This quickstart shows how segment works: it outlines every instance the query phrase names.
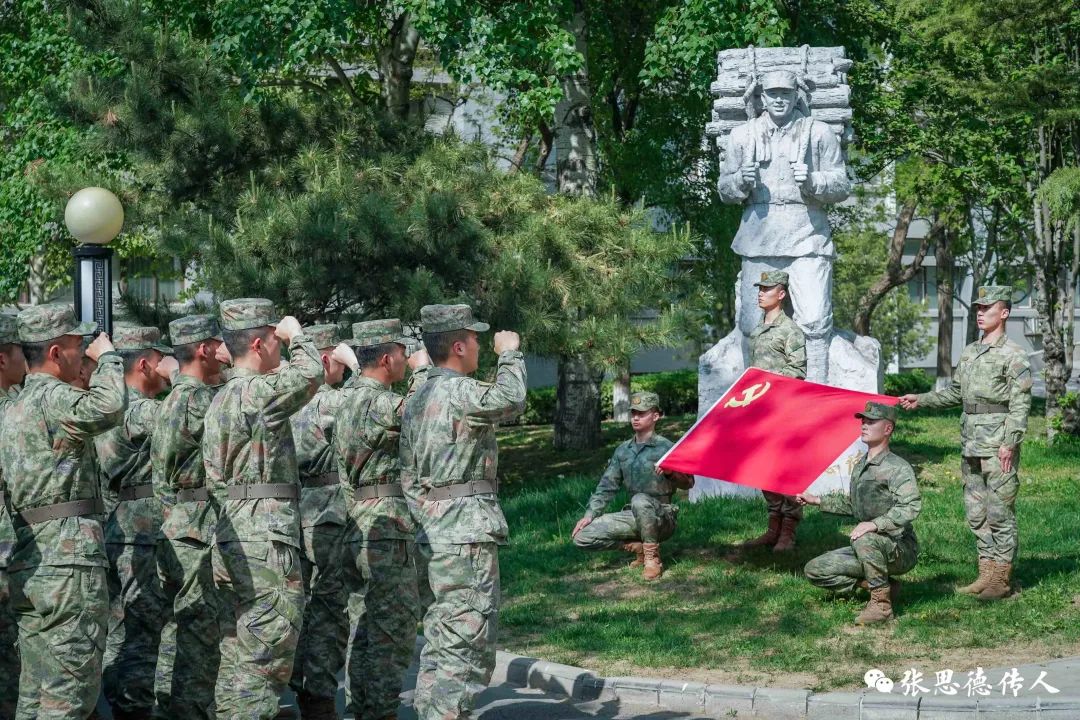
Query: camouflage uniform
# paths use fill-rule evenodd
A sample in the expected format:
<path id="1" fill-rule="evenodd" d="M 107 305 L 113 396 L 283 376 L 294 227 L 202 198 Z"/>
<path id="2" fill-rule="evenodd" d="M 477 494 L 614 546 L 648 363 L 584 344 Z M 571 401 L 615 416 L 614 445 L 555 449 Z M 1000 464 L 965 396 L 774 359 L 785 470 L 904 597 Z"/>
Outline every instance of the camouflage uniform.
<path id="1" fill-rule="evenodd" d="M 526 387 L 526 369 L 522 353 L 507 350 L 500 354 L 495 384 L 485 383 L 445 368 L 435 367 L 405 406 L 400 443 L 402 485 L 413 515 L 420 527 L 418 541 L 428 545 L 428 579 L 434 599 L 424 618 L 425 646 L 420 659 L 413 705 L 420 720 L 448 720 L 470 716 L 478 693 L 485 687 L 494 668 L 498 613 L 500 597 L 498 547 L 507 543 L 508 528 L 497 498 L 497 449 L 494 426 L 523 412 Z M 474 321 L 467 305 L 435 305 L 422 308 L 421 320 L 426 334 L 464 329 L 484 332 L 489 326 Z"/>
<path id="2" fill-rule="evenodd" d="M 400 486 L 399 440 L 405 399 L 375 379 L 357 375 L 348 384 L 338 416 L 340 426 L 351 430 L 337 435 L 338 461 L 342 484 L 348 499 L 344 578 L 348 594 L 349 628 L 347 697 L 350 709 L 358 720 L 379 720 L 396 715 L 403 678 L 412 656 L 418 612 L 416 572 L 414 565 L 414 538 L 417 530 Z M 371 321 L 353 324 L 354 345 L 371 347 L 387 343 L 405 344 L 399 319 Z M 429 369 L 420 367 L 411 377 L 408 398 L 425 379 Z"/>
<path id="3" fill-rule="evenodd" d="M 201 445 L 205 415 L 219 387 L 207 385 L 197 378 L 182 373 L 175 378 L 171 392 L 161 403 L 151 447 L 154 492 L 164 510 L 157 555 L 166 607 L 171 609 L 172 638 L 164 633 L 158 659 L 159 712 L 165 717 L 172 717 L 172 707 L 183 708 L 187 718 L 215 718 L 214 690 L 220 662 L 220 609 L 211 564 L 211 552 L 220 504 L 207 492 Z M 217 321 L 209 315 L 180 317 L 169 324 L 169 337 L 175 347 L 221 338 Z"/>
<path id="4" fill-rule="evenodd" d="M 828 552 L 809 561 L 805 567 L 805 575 L 814 585 L 839 593 L 850 593 L 862 579 L 871 590 L 888 586 L 890 577 L 906 573 L 915 566 L 918 554 L 918 544 L 912 524 L 921 511 L 921 498 L 913 468 L 908 462 L 890 451 L 883 451 L 871 458 L 866 455 L 860 457 L 852 472 L 849 493 L 832 493 L 821 498 L 821 508 L 824 512 L 853 516 L 857 522 L 873 522 L 878 531 L 865 533 L 852 542 L 850 546 Z M 869 402 L 862 416 L 895 422 L 896 412 L 894 407 Z"/>
<path id="5" fill-rule="evenodd" d="M 675 531 L 678 508 L 671 503 L 676 487 L 675 475 L 656 475 L 655 468 L 657 463 L 674 444 L 660 435 L 654 435 L 642 444 L 631 438 L 618 446 L 589 501 L 585 516 L 593 520 L 573 537 L 576 546 L 589 550 L 616 549 L 629 542 L 659 543 L 670 538 Z M 631 399 L 631 410 L 647 410 L 657 408 L 660 402 L 655 393 L 635 393 Z M 630 497 L 630 503 L 619 512 L 602 514 L 621 487 L 625 487 Z"/>
<path id="6" fill-rule="evenodd" d="M 333 703 L 338 688 L 337 673 L 343 667 L 348 623 L 341 565 L 342 538 L 345 521 L 345 503 L 338 475 L 338 464 L 335 449 L 335 421 L 343 396 L 343 392 L 323 383 L 315 396 L 291 420 L 300 480 L 300 521 L 303 543 L 300 558 L 305 598 L 304 618 L 290 684 L 301 700 L 301 715 L 305 714 L 305 695 Z M 316 325 L 303 330 L 314 346 L 327 353 L 341 341 L 336 325 Z"/>
<path id="7" fill-rule="evenodd" d="M 0 470 L 6 478 L 20 478 L 9 486 L 17 539 L 10 565 L 11 607 L 19 623 L 19 642 L 22 659 L 17 719 L 87 718 L 99 696 L 108 607 L 106 580 L 107 561 L 102 526 L 102 510 L 97 474 L 89 452 L 93 438 L 122 423 L 127 399 L 121 358 L 112 352 L 101 355 L 87 392 L 78 389 L 46 373 L 29 373 L 22 391 L 7 408 L 0 429 Z M 86 335 L 94 328 L 93 323 L 79 324 L 68 305 L 40 305 L 26 309 L 17 317 L 21 343 L 45 342 L 66 335 Z"/>
<path id="8" fill-rule="evenodd" d="M 919 408 L 939 408 L 962 405 L 962 468 L 965 512 L 969 526 L 975 534 L 979 560 L 1011 564 L 1017 553 L 1017 526 L 1015 507 L 1018 485 L 1019 448 L 1026 431 L 1031 401 L 1032 378 L 1030 365 L 1023 350 L 1003 334 L 993 343 L 974 342 L 964 349 L 950 385 L 942 390 L 918 395 Z M 982 287 L 976 304 L 991 304 L 999 300 L 1011 300 L 1012 288 L 1005 286 Z M 1003 474 L 997 452 L 1003 445 L 1018 448 L 1010 471 Z"/>
<path id="9" fill-rule="evenodd" d="M 103 681 L 105 695 L 117 718 L 148 716 L 155 703 L 154 684 L 160 634 L 167 614 L 158 574 L 155 550 L 161 526 L 161 505 L 153 496 L 150 453 L 151 441 L 160 406 L 159 400 L 146 397 L 133 387 L 127 387 L 128 405 L 122 424 L 95 439 L 98 461 L 107 485 L 117 496 L 118 501 L 105 524 L 106 549 L 109 560 L 112 602 L 119 604 L 120 614 L 111 618 L 105 655 Z M 116 327 L 112 341 L 119 352 L 152 350 L 171 356 L 172 350 L 161 343 L 160 331 L 153 327 Z"/>
<path id="10" fill-rule="evenodd" d="M 802 379 L 806 377 L 807 362 L 805 336 L 802 329 L 783 311 L 772 323 L 763 321 L 750 334 L 750 357 L 749 366 L 758 368 L 789 377 Z M 797 521 L 802 519 L 802 509 L 792 496 L 768 491 L 762 491 L 765 498 L 770 516 L 778 515 L 782 518 L 791 518 Z M 785 271 L 762 272 L 756 287 L 772 287 L 779 284 L 787 287 L 789 278 Z"/>
<path id="11" fill-rule="evenodd" d="M 15 545 L 15 531 L 9 506 L 3 474 L 0 470 L 0 718 L 14 717 L 18 696 L 18 683 L 20 671 L 19 652 L 17 647 L 18 627 L 8 602 L 7 568 Z M 18 343 L 17 322 L 13 316 L 0 314 L 0 346 Z M 9 390 L 0 389 L 0 424 L 7 406 L 16 398 L 16 387 Z"/>
<path id="12" fill-rule="evenodd" d="M 218 715 L 229 718 L 272 718 L 277 714 L 279 697 L 289 681 L 303 617 L 304 596 L 299 557 L 301 543 L 298 470 L 290 420 L 313 396 L 325 377 L 319 353 L 302 332 L 290 344 L 290 363 L 265 375 L 237 366 L 211 403 L 204 420 L 203 455 L 207 484 L 222 504 L 215 538 L 222 584 L 227 585 L 235 621 L 235 640 L 224 640 L 216 694 Z M 263 327 L 277 322 L 271 301 L 263 299 L 238 299 L 221 303 L 222 326 L 226 331 Z"/>

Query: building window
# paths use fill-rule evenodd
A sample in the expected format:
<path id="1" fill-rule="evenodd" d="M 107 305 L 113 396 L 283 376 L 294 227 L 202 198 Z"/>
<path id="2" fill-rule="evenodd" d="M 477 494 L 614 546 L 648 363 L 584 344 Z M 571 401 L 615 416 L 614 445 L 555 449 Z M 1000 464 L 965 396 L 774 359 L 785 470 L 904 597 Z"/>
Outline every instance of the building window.
<path id="1" fill-rule="evenodd" d="M 914 301 L 926 304 L 928 310 L 937 310 L 937 291 L 936 270 L 935 266 L 925 266 L 920 268 L 912 278 L 907 282 L 909 297 Z"/>

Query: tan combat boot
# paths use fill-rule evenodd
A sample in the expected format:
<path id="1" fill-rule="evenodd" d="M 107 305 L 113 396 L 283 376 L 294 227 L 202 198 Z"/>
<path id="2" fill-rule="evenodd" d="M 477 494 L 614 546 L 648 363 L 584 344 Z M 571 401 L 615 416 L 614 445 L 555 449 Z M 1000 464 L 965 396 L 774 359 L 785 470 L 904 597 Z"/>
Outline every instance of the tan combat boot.
<path id="1" fill-rule="evenodd" d="M 855 621 L 855 625 L 865 625 L 881 623 L 892 619 L 893 615 L 890 595 L 891 587 L 879 587 L 870 590 L 871 597 L 865 608 L 857 617 Z"/>
<path id="2" fill-rule="evenodd" d="M 643 543 L 642 545 L 644 556 L 644 568 L 642 577 L 646 580 L 654 580 L 660 577 L 663 572 L 663 566 L 661 560 L 659 551 L 660 547 L 658 543 Z"/>
<path id="3" fill-rule="evenodd" d="M 768 546 L 770 547 L 776 544 L 780 536 L 782 520 L 781 515 L 770 513 L 768 516 L 768 525 L 766 531 L 761 535 L 757 537 L 746 541 L 742 543 L 742 547 L 748 548 L 753 547 Z"/>
<path id="4" fill-rule="evenodd" d="M 1010 580 L 1012 567 L 1012 563 L 1003 563 L 993 562 L 992 573 L 987 584 L 977 596 L 980 600 L 993 600 L 1005 598 L 1011 594 Z"/>
<path id="5" fill-rule="evenodd" d="M 636 557 L 628 566 L 632 568 L 642 567 L 644 565 L 645 559 L 642 543 L 638 542 L 627 542 L 622 545 L 623 550 L 632 554 L 636 555 Z"/>
<path id="6" fill-rule="evenodd" d="M 992 560 L 984 558 L 979 558 L 978 564 L 979 568 L 978 578 L 973 582 L 965 586 L 957 588 L 957 592 L 963 594 L 978 595 L 989 585 L 993 564 Z"/>
<path id="7" fill-rule="evenodd" d="M 889 583 L 889 595 L 891 604 L 895 605 L 897 602 L 900 587 L 900 583 L 896 580 L 890 578 Z M 856 582 L 856 586 L 869 592 L 870 589 L 868 583 L 865 579 L 861 579 Z"/>
<path id="8" fill-rule="evenodd" d="M 796 518 L 784 517 L 782 521 L 779 539 L 773 547 L 773 553 L 789 552 L 795 549 L 795 539 L 796 529 L 800 521 Z"/>

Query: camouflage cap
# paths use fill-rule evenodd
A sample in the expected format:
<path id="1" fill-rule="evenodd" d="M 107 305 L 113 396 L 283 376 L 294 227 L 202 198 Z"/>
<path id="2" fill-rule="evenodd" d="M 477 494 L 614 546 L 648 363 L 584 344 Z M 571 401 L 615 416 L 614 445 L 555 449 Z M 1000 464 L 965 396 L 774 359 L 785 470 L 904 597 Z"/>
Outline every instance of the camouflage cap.
<path id="1" fill-rule="evenodd" d="M 761 273 L 759 281 L 754 285 L 758 287 L 772 287 L 778 285 L 788 286 L 789 280 L 789 273 L 782 271 L 766 271 Z"/>
<path id="2" fill-rule="evenodd" d="M 242 298 L 223 301 L 220 306 L 221 325 L 226 330 L 244 330 L 276 325 L 280 319 L 271 300 L 262 298 Z"/>
<path id="3" fill-rule="evenodd" d="M 161 341 L 161 332 L 157 327 L 143 326 L 134 327 L 128 326 L 115 326 L 111 340 L 116 350 L 121 351 L 155 350 L 165 355 L 173 355 L 173 350 Z"/>
<path id="4" fill-rule="evenodd" d="M 340 328 L 335 324 L 318 324 L 303 328 L 303 333 L 313 344 L 315 348 L 319 350 L 336 347 L 341 341 L 341 335 Z"/>
<path id="5" fill-rule="evenodd" d="M 898 416 L 897 406 L 870 401 L 866 403 L 865 409 L 862 412 L 854 414 L 856 418 L 863 418 L 871 420 L 887 420 L 895 423 Z"/>
<path id="6" fill-rule="evenodd" d="M 397 319 L 380 319 L 370 321 L 354 323 L 352 327 L 353 339 L 351 344 L 358 347 L 365 347 L 374 346 L 386 343 L 395 343 L 407 345 L 410 340 L 404 336 L 401 320 Z"/>
<path id="7" fill-rule="evenodd" d="M 489 331 L 489 324 L 477 321 L 473 317 L 471 307 L 465 304 L 446 305 L 438 304 L 436 305 L 427 305 L 421 308 L 421 324 L 425 332 L 446 332 L 465 329 L 481 332 Z"/>
<path id="8" fill-rule="evenodd" d="M 4 314 L 0 313 L 0 345 L 10 344 L 19 342 L 17 321 L 15 316 L 8 314 Z"/>
<path id="9" fill-rule="evenodd" d="M 19 341 L 23 343 L 45 342 L 66 335 L 87 335 L 92 333 L 98 328 L 95 322 L 80 323 L 76 317 L 72 306 L 64 303 L 54 303 L 28 307 L 18 314 L 17 319 Z"/>
<path id="10" fill-rule="evenodd" d="M 1012 299 L 1013 289 L 1011 286 L 981 286 L 978 290 L 977 297 L 973 304 L 978 305 L 991 305 L 999 301 L 1010 303 Z"/>
<path id="11" fill-rule="evenodd" d="M 200 342 L 210 339 L 222 341 L 221 329 L 216 317 L 209 315 L 189 315 L 174 320 L 169 323 L 169 336 L 173 347 Z"/>
<path id="12" fill-rule="evenodd" d="M 763 74 L 761 81 L 761 85 L 762 89 L 797 89 L 798 85 L 797 77 L 794 72 L 787 70 L 775 70 Z"/>
<path id="13" fill-rule="evenodd" d="M 660 410 L 660 400 L 658 394 L 654 392 L 643 391 L 632 393 L 630 399 L 630 410 L 645 411 L 655 409 Z"/>

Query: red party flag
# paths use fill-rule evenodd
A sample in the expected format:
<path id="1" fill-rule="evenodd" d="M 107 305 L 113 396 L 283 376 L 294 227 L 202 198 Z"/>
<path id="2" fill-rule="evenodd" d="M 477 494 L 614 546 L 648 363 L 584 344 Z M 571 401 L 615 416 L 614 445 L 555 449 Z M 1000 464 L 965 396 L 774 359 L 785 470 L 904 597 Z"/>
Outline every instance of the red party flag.
<path id="1" fill-rule="evenodd" d="M 703 476 L 790 495 L 805 491 L 860 435 L 860 422 L 853 415 L 864 410 L 868 400 L 895 406 L 898 398 L 843 389 L 783 376 L 752 367 L 745 371 L 728 390 L 657 463 L 664 469 Z"/>

